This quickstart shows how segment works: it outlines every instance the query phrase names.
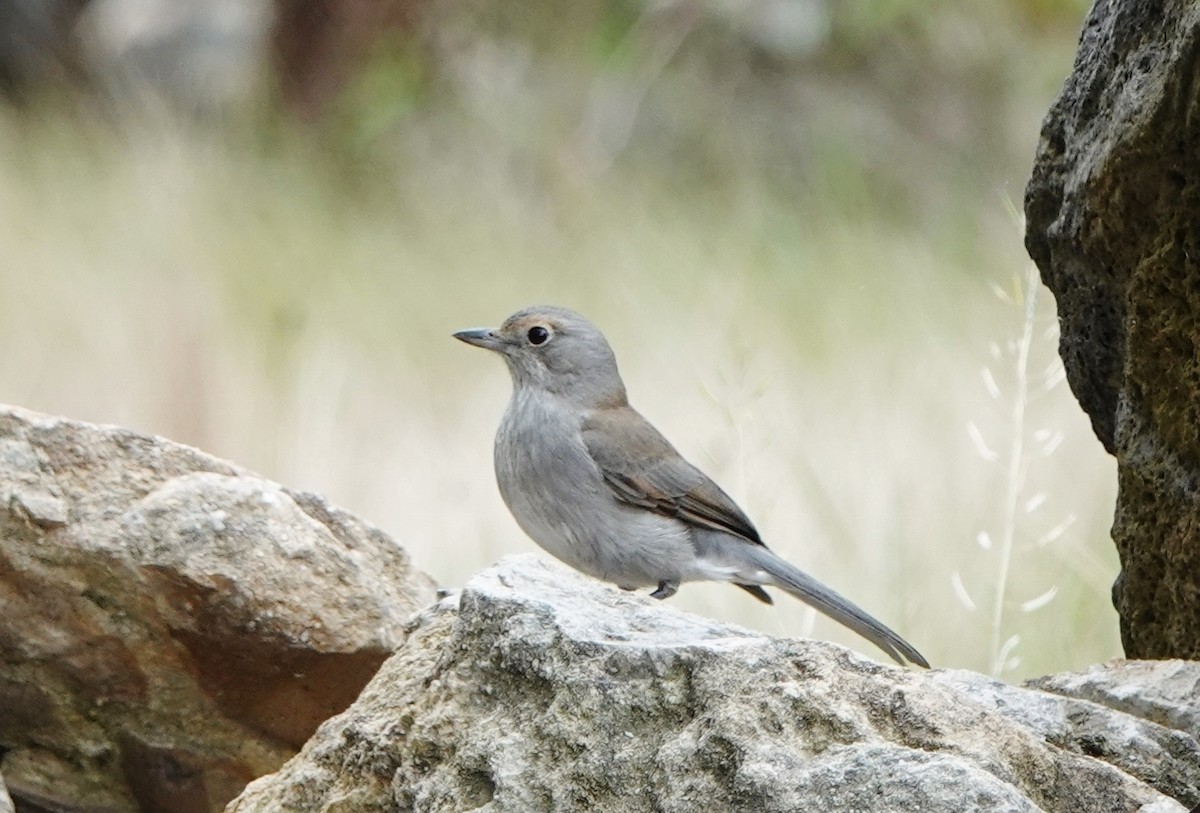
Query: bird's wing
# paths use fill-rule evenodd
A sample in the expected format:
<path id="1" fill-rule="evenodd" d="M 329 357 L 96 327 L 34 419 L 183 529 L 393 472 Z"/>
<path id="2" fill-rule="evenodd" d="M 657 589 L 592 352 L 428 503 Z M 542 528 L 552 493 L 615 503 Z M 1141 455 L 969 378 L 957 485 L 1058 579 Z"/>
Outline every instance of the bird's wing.
<path id="1" fill-rule="evenodd" d="M 593 411 L 585 419 L 582 426 L 583 440 L 587 450 L 600 469 L 604 479 L 618 500 L 676 518 L 692 524 L 725 532 L 757 545 L 764 545 L 752 523 L 730 497 L 702 472 L 686 461 L 656 429 L 630 406 Z"/>

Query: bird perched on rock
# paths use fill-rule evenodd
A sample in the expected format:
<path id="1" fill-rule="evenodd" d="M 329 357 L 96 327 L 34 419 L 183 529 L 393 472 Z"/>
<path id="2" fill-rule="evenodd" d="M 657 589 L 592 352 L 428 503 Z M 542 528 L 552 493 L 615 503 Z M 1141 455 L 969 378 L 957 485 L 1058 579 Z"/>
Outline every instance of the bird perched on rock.
<path id="1" fill-rule="evenodd" d="M 494 461 L 500 493 L 520 526 L 541 547 L 575 569 L 628 590 L 654 585 L 653 598 L 668 599 L 684 581 L 729 581 L 767 604 L 773 602 L 763 586 L 777 586 L 869 640 L 898 662 L 929 666 L 918 651 L 885 625 L 769 550 L 744 512 L 707 476 L 684 459 L 659 431 L 629 405 L 613 352 L 602 333 L 583 316 L 561 307 L 539 306 L 518 311 L 496 329 L 470 329 L 453 334 L 458 340 L 499 353 L 512 373 L 514 392 L 495 438 Z"/>

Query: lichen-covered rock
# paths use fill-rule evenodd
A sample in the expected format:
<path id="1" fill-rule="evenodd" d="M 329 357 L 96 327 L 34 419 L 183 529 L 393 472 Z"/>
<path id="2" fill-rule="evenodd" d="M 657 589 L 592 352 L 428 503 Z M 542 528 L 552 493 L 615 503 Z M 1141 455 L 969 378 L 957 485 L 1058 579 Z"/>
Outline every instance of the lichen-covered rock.
<path id="1" fill-rule="evenodd" d="M 1200 801 L 1200 759 L 1196 758 L 1200 731 L 1188 724 L 1200 712 L 1200 694 L 1176 698 L 1175 708 L 1181 712 L 1179 719 L 1167 720 L 1154 715 L 1137 713 L 1135 703 L 1126 708 L 1086 693 L 1068 691 L 1082 677 L 1071 673 L 1038 678 L 1022 689 L 969 672 L 947 672 L 936 675 L 943 684 L 955 687 L 965 695 L 1029 729 L 1045 741 L 1071 752 L 1101 759 L 1174 798 Z M 1179 681 L 1166 674 L 1156 672 L 1157 663 L 1120 661 L 1097 668 L 1107 676 L 1106 684 L 1114 693 L 1132 696 L 1145 691 L 1150 698 L 1173 692 Z M 1200 663 L 1186 664 L 1193 685 L 1200 677 Z M 1188 722 L 1184 709 L 1189 709 L 1193 718 Z"/>
<path id="2" fill-rule="evenodd" d="M 1057 301 L 1061 327 L 1061 352 L 1071 386 L 1106 448 L 1118 458 L 1120 489 L 1113 533 L 1123 567 L 1113 592 L 1128 657 L 1200 659 L 1200 349 L 1200 83 L 1200 6 L 1188 0 L 1098 0 L 1086 19 L 1073 72 L 1047 116 L 1026 197 L 1027 247 Z"/>
<path id="3" fill-rule="evenodd" d="M 1200 800 L 1200 748 L 1194 735 L 1092 702 L 998 683 L 971 673 L 909 670 L 877 663 L 828 643 L 775 639 L 687 614 L 644 597 L 621 593 L 532 556 L 509 558 L 414 619 L 405 642 L 347 711 L 325 723 L 299 755 L 274 774 L 252 782 L 226 813 L 306 813 L 516 811 L 772 811 L 836 813 L 843 811 L 1006 811 L 1062 813 L 1180 813 Z"/>
<path id="4" fill-rule="evenodd" d="M 393 649 L 409 616 L 435 598 L 434 585 L 390 538 L 310 494 L 296 493 L 186 446 L 153 437 L 0 407 L 0 754 L 0 766 L 16 803 L 54 811 L 219 811 L 249 780 L 276 768 L 305 742 L 320 722 L 346 707 Z"/>
<path id="5" fill-rule="evenodd" d="M 1135 662 L 1121 661 L 1093 666 L 1084 672 L 1053 675 L 1029 681 L 1031 686 L 1050 692 L 1103 705 L 1184 733 L 1200 740 L 1200 662 L 1172 660 Z"/>

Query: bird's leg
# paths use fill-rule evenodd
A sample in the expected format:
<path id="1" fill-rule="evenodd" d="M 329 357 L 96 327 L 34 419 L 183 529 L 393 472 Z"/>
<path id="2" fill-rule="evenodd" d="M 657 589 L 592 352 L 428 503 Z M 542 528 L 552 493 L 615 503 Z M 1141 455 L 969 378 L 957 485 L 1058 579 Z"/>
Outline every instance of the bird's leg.
<path id="1" fill-rule="evenodd" d="M 651 597 L 660 600 L 666 599 L 675 594 L 679 586 L 679 582 L 674 580 L 661 580 L 656 590 L 650 594 Z"/>

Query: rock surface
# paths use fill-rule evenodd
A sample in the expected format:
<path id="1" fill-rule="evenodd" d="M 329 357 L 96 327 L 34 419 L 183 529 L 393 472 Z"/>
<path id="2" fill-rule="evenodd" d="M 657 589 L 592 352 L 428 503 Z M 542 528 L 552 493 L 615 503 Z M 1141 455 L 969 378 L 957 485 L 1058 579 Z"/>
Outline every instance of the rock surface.
<path id="1" fill-rule="evenodd" d="M 1200 801 L 1200 752 L 1195 733 L 1084 699 L 1006 685 L 966 672 L 907 670 L 874 662 L 829 643 L 774 639 L 686 614 L 663 604 L 607 588 L 533 556 L 508 559 L 413 619 L 405 641 L 350 708 L 323 725 L 300 753 L 277 773 L 252 782 L 226 813 L 394 811 L 814 811 L 1024 811 L 1177 813 Z"/>
<path id="2" fill-rule="evenodd" d="M 308 739 L 319 723 L 348 705 L 398 643 L 408 617 L 435 597 L 434 586 L 394 541 L 315 496 L 288 490 L 194 449 L 153 437 L 0 407 L 0 766 L 18 808 L 61 811 L 219 811 L 252 778 L 274 770 Z"/>
<path id="3" fill-rule="evenodd" d="M 1120 487 L 1113 534 L 1123 567 L 1113 592 L 1128 657 L 1200 659 L 1200 481 L 1200 87 L 1195 80 L 1200 64 L 1200 6 L 1188 0 L 1098 0 L 1087 17 L 1073 71 L 1046 119 L 1030 183 L 1026 191 L 1027 248 L 1057 300 L 1062 331 L 1060 349 L 1071 385 L 1105 447 L 1118 458 Z"/>
<path id="4" fill-rule="evenodd" d="M 1055 693 L 1092 701 L 1190 734 L 1200 740 L 1200 662 L 1169 661 L 1129 662 L 1096 665 L 1084 672 L 1049 676 L 1029 682 L 1033 686 Z"/>

